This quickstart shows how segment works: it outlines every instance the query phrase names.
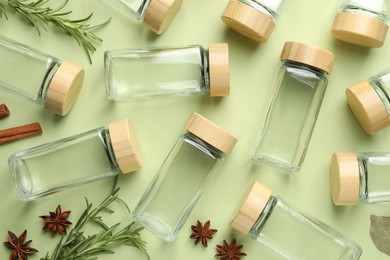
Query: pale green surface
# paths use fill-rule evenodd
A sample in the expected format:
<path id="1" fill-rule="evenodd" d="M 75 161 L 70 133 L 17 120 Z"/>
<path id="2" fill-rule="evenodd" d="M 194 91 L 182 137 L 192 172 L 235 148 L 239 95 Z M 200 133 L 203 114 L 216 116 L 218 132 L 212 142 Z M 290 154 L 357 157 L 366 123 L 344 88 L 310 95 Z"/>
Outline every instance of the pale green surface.
<path id="1" fill-rule="evenodd" d="M 107 27 L 97 32 L 104 40 L 93 57 L 93 66 L 89 65 L 87 58 L 72 38 L 62 35 L 51 29 L 38 38 L 35 30 L 25 25 L 14 15 L 9 15 L 9 21 L 1 20 L 0 29 L 1 34 L 30 45 L 59 58 L 83 65 L 86 69 L 85 83 L 75 107 L 67 117 L 60 118 L 29 102 L 5 93 L 1 94 L 0 103 L 5 102 L 11 110 L 12 116 L 0 121 L 1 129 L 38 121 L 44 129 L 44 135 L 1 146 L 0 151 L 2 177 L 0 183 L 0 241 L 5 241 L 7 229 L 19 234 L 28 227 L 28 238 L 33 240 L 31 246 L 38 248 L 42 253 L 28 258 L 34 260 L 51 250 L 58 238 L 54 239 L 47 233 L 41 233 L 43 222 L 36 217 L 54 210 L 60 202 L 64 210 L 72 210 L 70 220 L 75 222 L 84 207 L 83 196 L 97 203 L 108 194 L 113 180 L 103 181 L 74 189 L 29 203 L 24 203 L 18 200 L 8 168 L 7 159 L 10 154 L 39 144 L 107 125 L 111 121 L 129 117 L 137 133 L 144 160 L 144 167 L 139 172 L 120 177 L 121 197 L 133 208 L 174 143 L 191 112 L 196 111 L 204 115 L 237 136 L 239 140 L 235 148 L 198 204 L 176 240 L 172 243 L 166 243 L 143 230 L 142 237 L 149 242 L 147 248 L 153 260 L 185 260 L 214 259 L 215 245 L 236 236 L 248 256 L 242 259 L 278 259 L 273 253 L 251 240 L 232 231 L 228 224 L 236 206 L 244 192 L 253 180 L 259 180 L 297 207 L 337 229 L 363 247 L 363 259 L 387 259 L 374 246 L 369 237 L 369 214 L 390 215 L 390 207 L 385 205 L 361 205 L 353 207 L 334 207 L 330 199 L 329 186 L 329 167 L 331 154 L 336 151 L 377 151 L 390 149 L 390 128 L 373 137 L 366 135 L 355 120 L 347 105 L 344 92 L 345 88 L 386 68 L 389 64 L 386 57 L 390 55 L 390 44 L 379 49 L 367 50 L 339 42 L 330 37 L 330 30 L 337 7 L 336 1 L 307 0 L 294 0 L 289 2 L 269 42 L 263 45 L 258 45 L 228 29 L 219 19 L 228 1 L 216 0 L 186 0 L 171 27 L 162 36 L 156 36 L 145 28 L 107 6 L 100 0 L 71 1 L 70 6 L 77 18 L 95 12 L 93 23 L 98 23 L 109 17 L 114 17 Z M 328 89 L 301 172 L 295 175 L 284 174 L 275 168 L 256 164 L 250 157 L 257 130 L 257 124 L 274 77 L 280 64 L 278 58 L 284 42 L 289 40 L 299 41 L 319 46 L 334 52 L 337 58 L 333 73 L 330 75 Z M 103 51 L 110 49 L 154 46 L 200 44 L 206 47 L 210 43 L 227 41 L 230 47 L 232 91 L 229 97 L 213 100 L 207 97 L 183 98 L 162 101 L 114 104 L 105 97 L 103 75 Z M 189 238 L 191 225 L 198 219 L 205 221 L 210 218 L 213 227 L 219 230 L 207 248 L 195 247 Z M 120 247 L 114 256 L 109 255 L 98 259 L 144 259 L 137 251 L 127 247 Z M 10 252 L 0 245 L 0 259 L 7 259 Z M 119 214 L 109 220 L 125 222 L 127 218 L 125 214 Z"/>

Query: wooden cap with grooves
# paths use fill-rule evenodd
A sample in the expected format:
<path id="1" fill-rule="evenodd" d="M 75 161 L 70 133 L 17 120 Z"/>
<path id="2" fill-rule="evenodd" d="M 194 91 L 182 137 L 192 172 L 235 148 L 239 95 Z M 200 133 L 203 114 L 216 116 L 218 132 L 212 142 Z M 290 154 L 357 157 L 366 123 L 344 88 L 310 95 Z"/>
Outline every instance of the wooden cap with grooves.
<path id="1" fill-rule="evenodd" d="M 260 43 L 265 43 L 268 39 L 273 31 L 275 27 L 275 23 L 273 22 L 272 18 L 262 13 L 249 5 L 236 0 L 231 0 L 228 4 L 221 18 L 225 24 L 226 24 L 232 29 L 250 39 Z"/>
<path id="2" fill-rule="evenodd" d="M 287 60 L 294 61 L 315 67 L 324 71 L 327 73 L 331 73 L 335 59 L 335 55 L 327 50 L 313 46 L 301 43 L 295 42 L 286 42 L 282 51 L 280 58 L 280 60 Z"/>
<path id="3" fill-rule="evenodd" d="M 382 100 L 378 94 L 372 86 L 367 80 L 363 80 L 352 86 L 346 89 L 346 95 L 347 101 L 352 112 L 362 128 L 370 135 L 374 135 L 376 133 L 380 130 L 390 125 L 389 114 Z"/>
<path id="4" fill-rule="evenodd" d="M 122 119 L 124 120 L 114 122 L 109 124 L 109 130 L 112 147 L 114 151 L 114 154 L 120 169 L 124 174 L 135 171 L 142 167 L 142 163 L 138 146 L 133 129 L 129 123 L 128 119 Z"/>
<path id="5" fill-rule="evenodd" d="M 358 160 L 356 153 L 334 153 L 331 160 L 330 181 L 330 186 L 332 198 L 335 205 L 354 205 L 358 202 L 360 189 L 359 170 Z"/>
<path id="6" fill-rule="evenodd" d="M 388 25 L 381 21 L 377 19 L 373 18 L 360 14 L 348 12 L 341 12 L 336 14 L 333 24 L 331 32 L 334 37 L 339 40 L 356 45 L 371 48 L 375 48 L 382 47 L 384 43 L 387 33 L 388 29 Z"/>
<path id="7" fill-rule="evenodd" d="M 49 85 L 45 98 L 45 108 L 59 115 L 63 116 L 69 113 L 76 101 L 80 92 L 83 83 L 84 77 L 84 69 L 76 65 L 69 62 L 63 62 L 59 67 L 53 77 Z"/>
<path id="8" fill-rule="evenodd" d="M 229 58 L 229 53 L 228 44 L 224 43 L 218 43 L 214 44 L 209 44 L 209 60 L 210 90 L 210 94 L 212 97 L 221 96 L 228 96 L 230 93 L 230 81 Z"/>
<path id="9" fill-rule="evenodd" d="M 182 0 L 151 0 L 149 5 L 146 10 L 143 21 L 146 26 L 150 29 L 157 34 L 162 34 L 169 26 L 174 19 L 182 4 Z"/>
<path id="10" fill-rule="evenodd" d="M 237 142 L 237 138 L 232 135 L 223 129 L 204 117 L 199 114 L 194 112 L 186 123 L 185 128 L 188 131 L 197 136 L 209 144 L 226 154 L 229 154 Z"/>
<path id="11" fill-rule="evenodd" d="M 244 234 L 247 234 L 253 226 L 259 217 L 266 205 L 272 193 L 270 189 L 259 182 L 255 181 L 243 197 L 238 207 L 238 209 L 229 225 L 236 230 Z"/>

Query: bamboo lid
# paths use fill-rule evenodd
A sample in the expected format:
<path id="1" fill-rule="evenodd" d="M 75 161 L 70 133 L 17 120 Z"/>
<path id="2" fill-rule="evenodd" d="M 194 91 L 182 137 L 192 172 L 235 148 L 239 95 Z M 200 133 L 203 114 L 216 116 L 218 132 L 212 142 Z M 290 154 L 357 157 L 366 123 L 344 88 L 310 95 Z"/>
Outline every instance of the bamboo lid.
<path id="1" fill-rule="evenodd" d="M 210 90 L 210 94 L 212 97 L 221 96 L 228 96 L 230 93 L 230 81 L 229 58 L 229 53 L 228 44 L 224 43 L 218 43 L 214 44 L 209 44 L 209 60 Z"/>
<path id="2" fill-rule="evenodd" d="M 162 34 L 169 26 L 175 17 L 181 6 L 183 0 L 151 0 L 145 12 L 143 21 L 146 26 L 150 29 L 157 34 Z"/>
<path id="3" fill-rule="evenodd" d="M 228 25 L 232 29 L 250 39 L 260 43 L 265 43 L 268 39 L 275 28 L 275 24 L 272 19 L 268 16 L 262 13 L 249 5 L 244 3 L 237 0 L 231 0 L 228 4 L 221 18 L 222 18 L 223 22 Z"/>
<path id="4" fill-rule="evenodd" d="M 324 71 L 327 73 L 331 73 L 335 59 L 335 55 L 332 53 L 324 49 L 296 42 L 286 42 L 282 51 L 280 58 L 280 60 L 287 60 L 294 61 L 315 67 Z"/>
<path id="5" fill-rule="evenodd" d="M 83 83 L 84 77 L 84 69 L 76 65 L 69 62 L 63 62 L 59 67 L 53 77 L 49 85 L 45 98 L 45 107 L 49 110 L 59 115 L 64 116 L 69 113 L 69 112 L 75 103 L 80 92 Z"/>
<path id="6" fill-rule="evenodd" d="M 116 159 L 120 169 L 124 174 L 138 170 L 142 167 L 142 163 L 138 146 L 133 129 L 129 123 L 128 118 L 123 120 L 114 122 L 109 124 L 109 130 L 111 142 L 114 153 Z"/>
<path id="7" fill-rule="evenodd" d="M 382 100 L 378 94 L 368 81 L 364 80 L 346 89 L 346 95 L 347 101 L 352 112 L 362 128 L 364 129 L 367 134 L 373 135 L 390 124 L 389 114 Z"/>
<path id="8" fill-rule="evenodd" d="M 363 15 L 355 13 L 346 12 L 336 13 L 333 24 L 331 32 L 334 37 L 339 40 L 356 45 L 371 48 L 375 48 L 382 47 L 386 38 L 387 33 L 388 29 L 388 25 L 381 21 L 380 20 Z"/>
<path id="9" fill-rule="evenodd" d="M 238 209 L 235 215 L 230 223 L 231 227 L 240 232 L 246 235 L 253 226 L 259 217 L 266 205 L 272 193 L 270 189 L 259 182 L 255 181 L 252 185 L 247 191 L 239 205 Z"/>
<path id="10" fill-rule="evenodd" d="M 355 205 L 358 201 L 360 188 L 359 173 L 359 168 L 358 161 L 356 153 L 334 153 L 331 160 L 330 181 L 331 194 L 333 201 L 335 205 Z"/>
<path id="11" fill-rule="evenodd" d="M 194 112 L 186 123 L 185 128 L 188 131 L 197 136 L 209 144 L 226 154 L 230 153 L 237 141 L 237 138 L 232 135 L 223 129 L 207 119 L 199 114 Z"/>

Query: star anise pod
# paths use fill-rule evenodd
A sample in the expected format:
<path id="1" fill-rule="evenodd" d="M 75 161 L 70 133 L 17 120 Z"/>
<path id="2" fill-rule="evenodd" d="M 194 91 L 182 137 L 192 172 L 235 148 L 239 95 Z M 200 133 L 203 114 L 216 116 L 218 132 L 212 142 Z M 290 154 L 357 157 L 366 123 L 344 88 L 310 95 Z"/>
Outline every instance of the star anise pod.
<path id="1" fill-rule="evenodd" d="M 45 222 L 46 222 L 42 230 L 46 231 L 50 229 L 53 237 L 57 233 L 57 231 L 61 233 L 62 234 L 66 234 L 66 227 L 73 224 L 69 221 L 65 219 L 70 215 L 71 211 L 68 211 L 62 212 L 61 207 L 59 204 L 56 209 L 56 212 L 49 212 L 50 215 L 40 216 L 39 217 Z"/>
<path id="2" fill-rule="evenodd" d="M 215 229 L 210 229 L 210 222 L 209 220 L 203 225 L 198 219 L 197 224 L 198 225 L 192 225 L 191 228 L 193 231 L 193 232 L 190 237 L 191 239 L 195 239 L 195 245 L 196 245 L 201 241 L 203 246 L 206 247 L 208 246 L 208 239 L 212 239 L 214 234 L 218 231 Z"/>
<path id="3" fill-rule="evenodd" d="M 26 260 L 28 259 L 27 255 L 36 253 L 38 250 L 34 248 L 32 248 L 28 246 L 32 241 L 32 240 L 25 241 L 27 234 L 27 230 L 23 230 L 25 231 L 18 237 L 12 232 L 8 230 L 8 242 L 4 242 L 4 245 L 8 248 L 14 251 L 10 254 L 10 260 Z"/>
<path id="4" fill-rule="evenodd" d="M 223 241 L 223 245 L 218 245 L 216 246 L 218 253 L 214 256 L 222 260 L 240 260 L 240 258 L 247 255 L 246 253 L 241 252 L 241 250 L 243 247 L 243 245 L 236 245 L 236 239 L 233 239 L 229 245 L 226 241 L 226 240 Z"/>

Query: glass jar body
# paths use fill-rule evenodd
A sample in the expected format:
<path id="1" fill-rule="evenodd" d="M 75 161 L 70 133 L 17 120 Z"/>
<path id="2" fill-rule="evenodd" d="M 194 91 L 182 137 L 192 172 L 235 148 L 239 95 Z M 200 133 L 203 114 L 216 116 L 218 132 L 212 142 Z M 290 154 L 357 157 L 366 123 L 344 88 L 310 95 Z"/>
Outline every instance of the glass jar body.
<path id="1" fill-rule="evenodd" d="M 17 192 L 21 200 L 28 201 L 58 192 L 65 189 L 94 181 L 107 177 L 117 175 L 120 170 L 113 153 L 109 133 L 106 128 L 100 128 L 94 130 L 70 137 L 62 139 L 16 153 L 9 157 L 9 166 L 16 186 Z"/>
<path id="2" fill-rule="evenodd" d="M 286 4 L 287 0 L 275 0 L 277 1 L 271 0 L 237 0 L 254 8 L 258 11 L 274 20 L 278 19 L 279 16 Z"/>
<path id="3" fill-rule="evenodd" d="M 368 1 L 362 0 L 341 0 L 341 2 L 340 11 L 345 12 L 350 12 L 364 15 L 373 18 L 377 19 L 384 22 L 387 22 L 390 14 L 390 10 L 388 7 L 390 6 L 390 2 L 387 0 L 372 0 Z"/>
<path id="4" fill-rule="evenodd" d="M 150 0 L 105 0 L 107 3 L 115 7 L 119 10 L 128 15 L 137 21 L 139 21 L 143 20 L 147 7 L 149 6 Z"/>
<path id="5" fill-rule="evenodd" d="M 342 235 L 325 224 L 317 220 L 303 214 L 285 202 L 279 196 L 271 196 L 263 211 L 250 231 L 251 237 L 255 240 L 269 247 L 285 259 L 337 259 L 350 260 L 359 259 L 362 249 L 356 244 L 348 240 Z"/>
<path id="6" fill-rule="evenodd" d="M 105 70 L 106 94 L 109 99 L 120 101 L 124 101 L 134 99 L 150 99 L 167 97 L 172 96 L 186 96 L 201 95 L 209 91 L 208 52 L 200 46 L 192 46 L 173 48 L 157 48 L 111 51 L 105 52 Z"/>
<path id="7" fill-rule="evenodd" d="M 40 105 L 44 104 L 47 90 L 54 75 L 60 65 L 60 61 L 56 58 L 4 37 L 0 35 L 0 56 L 2 57 L 0 61 L 0 88 L 8 92 L 32 101 Z"/>
<path id="8" fill-rule="evenodd" d="M 262 122 L 262 128 L 259 132 L 258 142 L 253 155 L 254 160 L 267 163 L 284 168 L 291 171 L 299 171 L 304 160 L 305 155 L 320 109 L 327 85 L 327 80 L 324 72 L 295 62 L 284 62 L 274 84 L 274 91 Z"/>
<path id="9" fill-rule="evenodd" d="M 158 172 L 140 200 L 134 211 L 133 216 L 134 220 L 142 226 L 161 238 L 167 241 L 173 241 L 182 227 L 213 176 L 217 171 L 223 160 L 223 153 L 205 142 L 191 133 L 188 132 L 179 138 Z"/>
<path id="10" fill-rule="evenodd" d="M 388 113 L 388 114 L 390 118 L 390 101 L 389 97 L 390 93 L 390 69 L 388 69 L 376 75 L 369 78 L 370 85 L 372 86 L 382 101 Z"/>

